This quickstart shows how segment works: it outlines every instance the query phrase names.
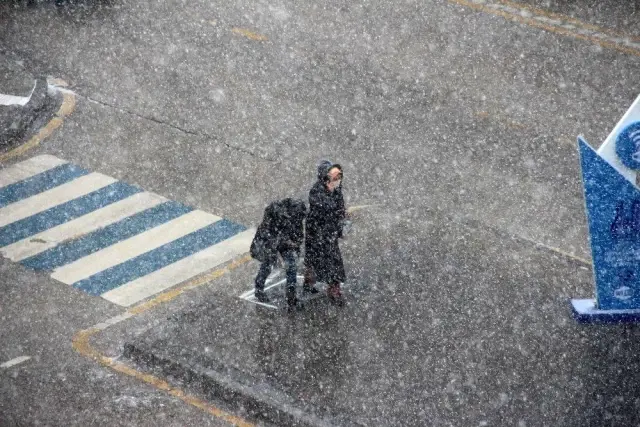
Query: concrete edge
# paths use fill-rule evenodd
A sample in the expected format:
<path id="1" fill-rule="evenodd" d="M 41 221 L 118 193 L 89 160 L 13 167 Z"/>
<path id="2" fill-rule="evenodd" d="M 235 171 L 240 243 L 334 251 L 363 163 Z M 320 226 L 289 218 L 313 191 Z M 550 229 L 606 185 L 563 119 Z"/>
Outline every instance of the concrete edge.
<path id="1" fill-rule="evenodd" d="M 22 134 L 22 138 L 31 131 L 35 134 L 28 140 L 22 144 L 15 145 L 16 137 L 12 142 L 8 143 L 6 151 L 0 153 L 0 162 L 4 162 L 15 157 L 20 156 L 38 145 L 58 128 L 62 125 L 64 119 L 74 111 L 76 103 L 75 94 L 68 90 L 63 90 L 57 89 L 61 86 L 67 86 L 64 81 L 57 79 L 52 80 L 43 78 L 42 86 L 44 91 L 40 96 L 45 98 L 40 108 L 45 108 L 50 107 L 51 111 L 46 114 L 51 116 L 46 124 L 38 130 L 28 129 Z M 37 117 L 32 120 L 29 127 L 38 121 Z M 54 112 L 56 106 L 58 106 L 58 110 Z M 61 97 L 56 95 L 61 93 Z"/>
<path id="2" fill-rule="evenodd" d="M 573 317 L 578 323 L 585 324 L 610 324 L 633 323 L 640 323 L 640 309 L 618 309 L 606 310 L 596 309 L 596 299 L 571 299 L 570 301 Z"/>
<path id="3" fill-rule="evenodd" d="M 80 355 L 118 373 L 131 377 L 204 412 L 237 427 L 255 427 L 255 424 L 238 416 L 217 407 L 212 404 L 187 393 L 180 388 L 174 387 L 162 379 L 136 369 L 128 364 L 125 364 L 105 355 L 98 349 L 93 346 L 90 341 L 106 329 L 122 322 L 140 315 L 174 299 L 185 292 L 208 283 L 249 261 L 250 257 L 245 254 L 219 268 L 204 274 L 164 292 L 147 301 L 141 303 L 129 309 L 123 313 L 86 329 L 79 330 L 74 335 L 71 342 L 72 348 Z"/>
<path id="4" fill-rule="evenodd" d="M 57 104 L 55 97 L 49 92 L 47 79 L 43 77 L 34 78 L 35 83 L 34 88 L 29 97 L 29 101 L 23 106 L 3 106 L 3 108 L 10 109 L 12 115 L 17 118 L 16 122 L 18 126 L 15 130 L 8 129 L 0 135 L 0 146 L 10 147 L 16 144 L 32 131 L 32 126 L 44 117 L 53 115 Z"/>
<path id="5" fill-rule="evenodd" d="M 293 399 L 263 382 L 259 382 L 249 385 L 232 377 L 231 373 L 225 373 L 194 364 L 189 366 L 150 351 L 143 346 L 128 342 L 124 346 L 124 357 L 153 371 L 160 371 L 164 376 L 174 378 L 187 386 L 195 388 L 199 392 L 218 399 L 244 410 L 252 416 L 279 425 L 286 425 L 306 427 L 325 427 L 338 424 L 350 426 L 361 425 L 345 420 L 338 420 L 317 415 L 320 411 L 307 405 L 304 408 Z"/>

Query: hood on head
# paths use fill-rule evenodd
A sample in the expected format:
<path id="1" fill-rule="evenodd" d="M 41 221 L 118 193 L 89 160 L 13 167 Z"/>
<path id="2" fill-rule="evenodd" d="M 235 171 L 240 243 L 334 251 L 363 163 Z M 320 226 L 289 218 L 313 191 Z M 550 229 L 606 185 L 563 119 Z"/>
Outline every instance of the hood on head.
<path id="1" fill-rule="evenodd" d="M 342 171 L 342 167 L 338 164 L 332 162 L 332 161 L 328 160 L 324 160 L 319 163 L 318 168 L 318 180 L 323 181 L 321 182 L 326 182 L 328 179 L 327 175 L 330 170 L 335 167 L 339 168 L 340 171 Z"/>

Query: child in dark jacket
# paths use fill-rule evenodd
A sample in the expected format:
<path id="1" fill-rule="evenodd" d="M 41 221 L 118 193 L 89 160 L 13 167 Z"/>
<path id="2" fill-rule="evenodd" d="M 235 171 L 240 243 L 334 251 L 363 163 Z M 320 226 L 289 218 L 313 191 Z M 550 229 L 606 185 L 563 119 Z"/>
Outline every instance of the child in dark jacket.
<path id="1" fill-rule="evenodd" d="M 265 210 L 263 219 L 257 230 L 250 249 L 251 256 L 262 263 L 255 279 L 255 298 L 261 302 L 270 302 L 264 290 L 266 280 L 277 260 L 278 254 L 282 256 L 285 263 L 287 285 L 286 290 L 286 299 L 290 308 L 298 306 L 299 302 L 296 296 L 297 260 L 304 237 L 304 221 L 306 214 L 306 205 L 302 200 L 289 198 L 271 203 Z"/>

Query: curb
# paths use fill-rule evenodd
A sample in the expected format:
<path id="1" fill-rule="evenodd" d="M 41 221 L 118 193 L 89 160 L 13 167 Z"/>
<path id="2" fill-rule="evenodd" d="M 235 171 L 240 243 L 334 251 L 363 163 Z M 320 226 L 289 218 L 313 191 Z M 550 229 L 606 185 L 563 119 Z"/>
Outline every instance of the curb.
<path id="1" fill-rule="evenodd" d="M 39 79 L 33 94 L 32 100 L 35 96 L 36 100 L 27 104 L 32 112 L 38 113 L 38 110 L 43 110 L 52 105 L 56 93 L 62 93 L 62 101 L 60 106 L 51 119 L 33 136 L 27 142 L 1 154 L 0 155 L 0 162 L 4 162 L 8 160 L 23 154 L 37 146 L 57 129 L 61 126 L 65 118 L 71 114 L 75 109 L 76 101 L 74 93 L 68 90 L 59 88 L 68 85 L 60 79 L 53 79 L 46 81 L 43 79 Z M 29 124 L 30 125 L 38 119 L 34 117 Z M 23 135 L 27 133 L 28 129 L 25 129 Z"/>
<path id="2" fill-rule="evenodd" d="M 203 285 L 220 277 L 250 260 L 249 256 L 245 255 L 214 271 L 203 275 L 173 289 L 167 291 L 146 302 L 140 304 L 129 309 L 122 314 L 106 320 L 87 329 L 80 330 L 75 333 L 72 340 L 72 347 L 79 354 L 119 373 L 135 378 L 188 404 L 238 427 L 255 427 L 255 424 L 235 415 L 231 414 L 180 389 L 172 386 L 162 379 L 140 371 L 115 359 L 104 355 L 90 343 L 91 338 L 97 334 L 112 326 L 150 310 L 177 297 L 185 292 Z"/>
<path id="3" fill-rule="evenodd" d="M 28 97 L 28 102 L 23 105 L 2 105 L 3 113 L 2 133 L 0 133 L 0 146 L 10 146 L 24 137 L 29 132 L 30 128 L 39 118 L 51 114 L 54 106 L 54 99 L 48 95 L 47 82 L 43 77 L 35 78 L 33 90 Z"/>
<path id="4" fill-rule="evenodd" d="M 305 427 L 326 427 L 335 425 L 350 426 L 357 425 L 347 420 L 331 419 L 315 415 L 318 411 L 311 408 L 302 408 L 297 406 L 295 400 L 289 396 L 264 383 L 259 383 L 234 379 L 231 373 L 224 373 L 195 364 L 186 365 L 152 353 L 141 346 L 130 343 L 125 343 L 123 357 L 141 364 L 154 371 L 159 371 L 165 376 L 173 378 L 190 387 L 194 388 L 199 392 L 240 408 L 252 416 L 257 417 L 277 425 L 287 425 Z M 235 376 L 242 377 L 243 373 L 237 372 Z M 246 382 L 251 382 L 252 386 L 245 385 Z"/>

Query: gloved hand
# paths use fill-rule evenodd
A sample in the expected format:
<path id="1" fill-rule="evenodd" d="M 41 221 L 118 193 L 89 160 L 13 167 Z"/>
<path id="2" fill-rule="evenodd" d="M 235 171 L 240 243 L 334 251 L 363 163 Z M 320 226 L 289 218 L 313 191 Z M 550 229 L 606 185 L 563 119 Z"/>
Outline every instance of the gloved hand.
<path id="1" fill-rule="evenodd" d="M 342 230 L 341 237 L 344 238 L 351 230 L 353 225 L 351 220 L 349 219 L 345 219 L 341 221 Z"/>

